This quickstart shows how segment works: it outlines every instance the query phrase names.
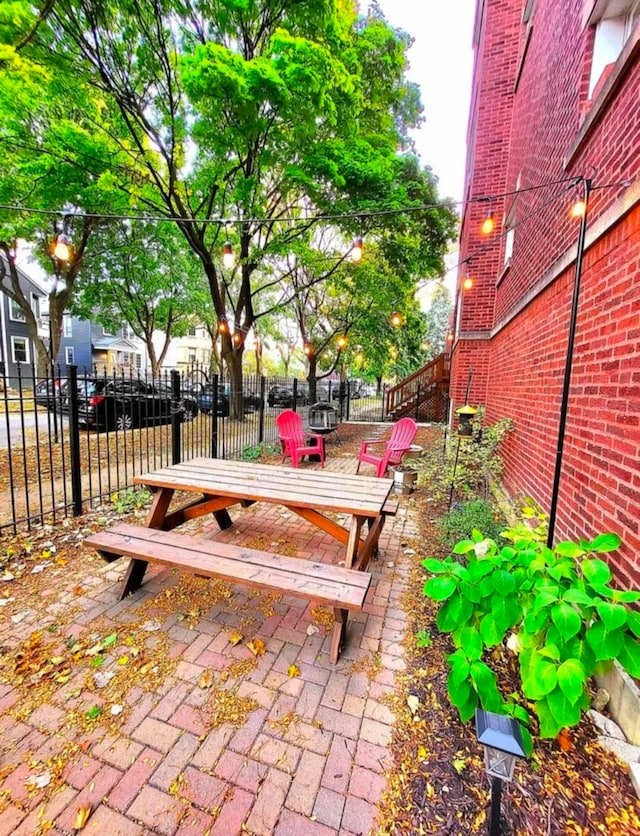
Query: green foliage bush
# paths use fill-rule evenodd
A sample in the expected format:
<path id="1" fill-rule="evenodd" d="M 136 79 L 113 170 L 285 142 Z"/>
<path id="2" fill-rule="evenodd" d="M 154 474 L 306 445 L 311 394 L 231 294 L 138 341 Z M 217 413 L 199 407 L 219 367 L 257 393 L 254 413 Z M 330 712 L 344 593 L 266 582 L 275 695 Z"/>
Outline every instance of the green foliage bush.
<path id="1" fill-rule="evenodd" d="M 449 496 L 452 484 L 456 496 L 466 500 L 488 495 L 488 479 L 499 478 L 503 469 L 503 462 L 500 453 L 501 444 L 513 430 L 514 424 L 510 418 L 503 418 L 493 424 L 483 426 L 484 409 L 480 408 L 473 421 L 474 435 L 468 439 L 460 439 L 455 433 L 448 436 L 444 450 L 431 453 L 421 458 L 418 463 L 419 474 L 418 479 L 419 486 L 427 487 L 433 499 L 442 499 Z"/>
<path id="2" fill-rule="evenodd" d="M 439 520 L 438 524 L 441 540 L 449 549 L 453 549 L 456 542 L 469 537 L 474 529 L 480 530 L 489 538 L 498 541 L 501 532 L 504 528 L 506 522 L 494 510 L 490 503 L 482 499 L 476 499 L 458 503 Z"/>
<path id="3" fill-rule="evenodd" d="M 509 543 L 501 548 L 477 530 L 454 546 L 454 555 L 444 560 L 428 559 L 422 563 L 432 576 L 424 585 L 425 595 L 440 603 L 436 622 L 441 631 L 451 633 L 456 650 L 449 657 L 448 691 L 464 722 L 472 717 L 478 703 L 486 710 L 508 714 L 528 725 L 530 718 L 526 705 L 532 705 L 537 717 L 541 738 L 556 737 L 562 728 L 576 725 L 589 704 L 587 682 L 594 673 L 616 659 L 634 677 L 640 676 L 640 613 L 625 605 L 640 600 L 640 592 L 617 590 L 610 585 L 612 574 L 607 564 L 596 555 L 617 550 L 621 540 L 613 533 L 601 534 L 591 541 L 559 542 L 553 550 L 545 545 L 540 529 L 527 523 L 502 533 Z M 501 695 L 496 676 L 486 660 L 492 649 L 501 644 L 516 654 L 521 686 L 517 694 Z M 526 745 L 531 748 L 531 735 L 523 728 Z"/>

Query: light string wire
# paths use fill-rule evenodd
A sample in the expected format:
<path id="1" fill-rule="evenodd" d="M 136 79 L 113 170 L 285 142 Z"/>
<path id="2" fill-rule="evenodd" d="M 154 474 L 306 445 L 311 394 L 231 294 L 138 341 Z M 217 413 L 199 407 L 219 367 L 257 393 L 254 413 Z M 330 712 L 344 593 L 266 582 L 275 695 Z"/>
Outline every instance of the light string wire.
<path id="1" fill-rule="evenodd" d="M 312 218 L 282 217 L 275 219 L 277 223 L 297 223 L 303 225 L 325 221 L 348 220 L 360 221 L 369 218 L 426 211 L 457 206 L 463 207 L 477 203 L 484 204 L 488 201 L 495 201 L 511 196 L 542 189 L 568 182 L 572 187 L 584 180 L 584 176 L 573 176 L 549 181 L 541 184 L 495 194 L 474 196 L 466 200 L 454 201 L 442 197 L 442 202 L 386 209 L 319 215 Z M 80 212 L 46 209 L 8 204 L 0 204 L 0 210 L 19 213 L 46 215 L 52 217 L 66 216 L 78 219 L 136 221 L 162 223 L 213 224 L 226 227 L 230 225 L 243 226 L 254 224 L 274 223 L 274 218 L 260 218 L 232 219 L 228 217 L 220 218 L 190 218 L 181 216 L 138 214 L 129 215 L 121 214 Z"/>
<path id="2" fill-rule="evenodd" d="M 584 176 L 567 180 L 553 182 L 558 183 L 565 182 L 569 183 L 566 188 L 558 192 L 542 204 L 508 228 L 496 235 L 490 235 L 488 241 L 476 250 L 447 269 L 439 278 L 443 278 L 450 273 L 459 269 L 481 255 L 486 251 L 492 249 L 498 241 L 506 236 L 510 230 L 515 229 L 563 197 L 575 187 L 585 180 Z M 628 187 L 632 181 L 623 181 L 591 186 L 593 191 L 616 187 Z M 423 289 L 429 283 L 434 281 L 434 276 L 417 283 L 416 290 Z M 523 189 L 522 191 L 529 191 L 532 189 Z M 519 192 L 511 192 L 518 195 Z"/>

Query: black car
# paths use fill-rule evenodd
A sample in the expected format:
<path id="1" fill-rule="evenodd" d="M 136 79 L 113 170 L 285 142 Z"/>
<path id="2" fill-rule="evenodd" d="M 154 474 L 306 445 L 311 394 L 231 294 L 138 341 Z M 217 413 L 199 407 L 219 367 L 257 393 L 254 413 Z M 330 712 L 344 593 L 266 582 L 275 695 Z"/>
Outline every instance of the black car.
<path id="1" fill-rule="evenodd" d="M 60 409 L 61 399 L 61 381 L 58 379 L 54 380 L 46 379 L 37 384 L 34 389 L 34 399 L 37 406 L 42 406 L 48 409 L 52 409 L 54 405 L 54 399 L 56 408 Z"/>
<path id="2" fill-rule="evenodd" d="M 183 397 L 179 400 L 174 399 L 169 388 L 159 383 L 153 383 L 137 379 L 102 379 L 85 379 L 79 381 L 78 408 L 78 422 L 87 428 L 124 430 L 136 427 L 143 427 L 170 422 L 173 414 L 177 412 L 183 421 L 192 421 L 199 410 L 195 398 Z"/>
<path id="3" fill-rule="evenodd" d="M 198 407 L 202 413 L 213 413 L 213 386 L 207 383 L 201 390 L 196 398 Z M 218 402 L 217 415 L 224 417 L 228 417 L 230 413 L 230 388 L 229 384 L 223 384 L 218 386 Z M 250 392 L 243 392 L 243 400 L 244 412 L 248 413 L 260 410 L 261 401 L 260 396 Z"/>
<path id="4" fill-rule="evenodd" d="M 294 403 L 294 395 L 292 386 L 275 385 L 269 389 L 267 400 L 269 407 L 292 407 Z M 307 405 L 309 401 L 308 396 L 308 391 L 305 387 L 299 386 L 296 393 L 296 403 L 300 405 Z"/>

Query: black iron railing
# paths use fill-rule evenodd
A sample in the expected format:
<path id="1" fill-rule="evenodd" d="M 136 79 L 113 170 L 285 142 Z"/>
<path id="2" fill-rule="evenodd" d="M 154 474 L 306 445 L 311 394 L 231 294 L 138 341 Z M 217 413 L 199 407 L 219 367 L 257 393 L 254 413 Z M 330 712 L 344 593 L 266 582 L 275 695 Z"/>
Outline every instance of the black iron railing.
<path id="1" fill-rule="evenodd" d="M 133 487 L 135 476 L 176 462 L 202 456 L 249 460 L 258 457 L 265 447 L 279 449 L 275 418 L 284 408 L 293 408 L 306 415 L 309 407 L 306 383 L 292 379 L 244 376 L 239 420 L 235 415 L 239 401 L 229 381 L 202 371 L 164 372 L 157 380 L 143 374 L 94 374 L 71 367 L 65 376 L 57 371 L 43 379 L 29 366 L 26 372 L 11 377 L 0 375 L 0 534 L 55 523 L 67 516 L 80 514 L 85 507 L 103 504 Z M 335 384 L 317 393 L 318 401 L 330 397 L 341 421 L 384 421 L 384 393 L 366 396 L 352 386 Z"/>

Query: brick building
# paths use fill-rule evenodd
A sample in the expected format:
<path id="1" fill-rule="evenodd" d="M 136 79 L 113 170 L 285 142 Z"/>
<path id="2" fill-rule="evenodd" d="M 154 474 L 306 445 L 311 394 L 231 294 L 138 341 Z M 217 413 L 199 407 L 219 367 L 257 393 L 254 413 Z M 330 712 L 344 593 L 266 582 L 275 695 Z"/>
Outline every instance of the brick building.
<path id="1" fill-rule="evenodd" d="M 461 268 L 459 274 L 451 388 L 454 406 L 463 404 L 471 366 L 470 403 L 486 405 L 488 422 L 510 415 L 517 427 L 505 446 L 505 486 L 513 498 L 530 494 L 548 511 L 551 500 L 581 221 L 568 213 L 586 178 L 591 181 L 575 336 L 555 534 L 555 541 L 610 531 L 618 532 L 624 545 L 613 559 L 620 584 L 640 586 L 640 293 L 640 0 L 478 0 L 474 35 L 475 65 L 469 126 L 465 205 L 461 231 Z M 496 227 L 489 236 L 481 233 L 482 220 L 492 213 Z M 467 274 L 474 280 L 470 290 L 461 287 Z"/>

